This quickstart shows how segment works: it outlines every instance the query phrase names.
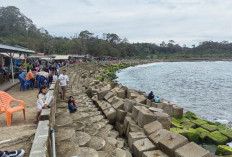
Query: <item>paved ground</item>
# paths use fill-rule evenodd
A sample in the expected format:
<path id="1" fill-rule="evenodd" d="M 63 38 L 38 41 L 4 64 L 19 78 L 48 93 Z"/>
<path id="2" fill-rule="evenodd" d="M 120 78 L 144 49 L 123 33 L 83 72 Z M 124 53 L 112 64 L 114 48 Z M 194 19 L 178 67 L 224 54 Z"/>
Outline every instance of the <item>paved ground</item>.
<path id="1" fill-rule="evenodd" d="M 26 112 L 26 119 L 24 122 L 23 116 L 23 112 L 19 111 L 13 114 L 13 118 L 11 123 L 11 127 L 8 127 L 6 123 L 6 118 L 4 113 L 0 115 L 0 134 L 1 132 L 0 139 L 0 150 L 7 149 L 7 150 L 14 149 L 25 149 L 26 153 L 25 157 L 26 156 L 28 156 L 28 152 L 30 149 L 32 140 L 37 127 L 34 123 L 35 118 L 37 110 L 36 108 L 36 104 L 38 91 L 35 87 L 33 91 L 31 89 L 24 91 L 25 92 L 18 90 L 20 89 L 20 85 L 19 84 L 7 91 L 12 97 L 16 99 L 23 100 L 25 104 Z M 6 140 L 11 140 L 12 142 L 10 146 L 6 146 L 8 145 L 2 143 L 7 143 Z M 12 103 L 11 106 L 13 106 L 17 105 L 16 103 Z M 17 142 L 13 142 L 16 141 L 17 139 Z"/>
<path id="2" fill-rule="evenodd" d="M 11 80 L 0 85 L 0 91 L 5 91 L 9 89 L 19 83 L 19 81 L 20 80 L 16 79 L 14 80 L 14 84 L 12 80 Z"/>

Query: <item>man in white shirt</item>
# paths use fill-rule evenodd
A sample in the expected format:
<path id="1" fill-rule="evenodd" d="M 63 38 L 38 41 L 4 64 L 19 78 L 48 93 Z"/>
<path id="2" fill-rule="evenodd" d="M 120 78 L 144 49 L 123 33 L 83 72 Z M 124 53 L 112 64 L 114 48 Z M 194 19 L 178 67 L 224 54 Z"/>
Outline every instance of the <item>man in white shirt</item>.
<path id="1" fill-rule="evenodd" d="M 64 101 L 66 90 L 67 86 L 68 88 L 69 78 L 66 74 L 66 70 L 63 70 L 62 74 L 60 74 L 58 79 L 59 87 L 59 92 L 61 93 L 61 97 Z"/>

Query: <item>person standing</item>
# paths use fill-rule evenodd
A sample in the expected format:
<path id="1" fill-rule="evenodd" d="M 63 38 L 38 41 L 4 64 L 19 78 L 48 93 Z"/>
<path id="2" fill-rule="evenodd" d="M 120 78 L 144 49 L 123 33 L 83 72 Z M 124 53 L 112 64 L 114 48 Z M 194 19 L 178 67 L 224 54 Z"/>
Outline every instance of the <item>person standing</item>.
<path id="1" fill-rule="evenodd" d="M 64 70 L 63 69 L 62 74 L 60 74 L 58 79 L 59 87 L 59 91 L 61 95 L 61 97 L 64 101 L 66 91 L 68 86 L 69 80 L 69 78 L 66 74 L 66 70 Z"/>

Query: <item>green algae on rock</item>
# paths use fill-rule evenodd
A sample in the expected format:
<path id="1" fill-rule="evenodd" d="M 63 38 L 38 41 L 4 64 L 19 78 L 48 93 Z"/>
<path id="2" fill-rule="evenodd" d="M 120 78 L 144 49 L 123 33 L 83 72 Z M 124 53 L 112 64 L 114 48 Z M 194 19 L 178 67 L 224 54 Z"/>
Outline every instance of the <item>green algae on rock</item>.
<path id="1" fill-rule="evenodd" d="M 224 155 L 222 156 L 227 155 L 232 155 L 232 148 L 228 147 L 230 146 L 222 145 L 218 145 L 218 146 L 215 153 L 217 155 L 221 155 L 219 156 Z"/>
<path id="2" fill-rule="evenodd" d="M 226 124 L 220 124 L 220 122 L 217 126 L 217 130 L 222 131 L 222 130 L 226 130 Z"/>
<path id="3" fill-rule="evenodd" d="M 199 142 L 199 136 L 196 130 L 192 128 L 188 128 L 190 129 L 187 129 L 187 137 L 189 140 L 190 141 L 197 143 Z"/>
<path id="4" fill-rule="evenodd" d="M 210 132 L 200 127 L 195 129 L 197 130 L 196 131 L 200 138 L 204 141 L 206 136 L 210 133 Z"/>
<path id="5" fill-rule="evenodd" d="M 174 127 L 181 128 L 187 128 L 191 127 L 192 126 L 192 125 L 191 124 L 188 125 L 186 125 L 186 122 L 190 122 L 190 120 L 186 118 L 182 117 L 184 118 L 179 119 L 177 118 L 173 118 L 171 122 L 171 123 Z M 191 126 L 188 126 L 190 125 Z"/>
<path id="6" fill-rule="evenodd" d="M 209 133 L 206 138 L 211 142 L 219 145 L 220 144 L 225 144 L 228 140 L 228 138 L 220 133 L 220 132 L 215 131 L 210 133 Z"/>
<path id="7" fill-rule="evenodd" d="M 217 130 L 217 126 L 208 124 L 205 124 L 201 125 L 201 127 L 211 132 L 216 131 Z"/>
<path id="8" fill-rule="evenodd" d="M 204 120 L 199 118 L 195 120 L 190 121 L 199 126 L 200 126 L 204 124 L 206 124 L 208 123 Z"/>
<path id="9" fill-rule="evenodd" d="M 232 139 L 232 129 L 227 129 L 229 130 L 222 130 L 221 133 L 226 136 L 230 138 L 228 139 Z"/>
<path id="10" fill-rule="evenodd" d="M 193 120 L 198 118 L 195 113 L 194 113 L 190 111 L 186 111 L 188 112 L 184 113 L 184 117 L 189 118 L 187 119 Z"/>
<path id="11" fill-rule="evenodd" d="M 175 132 L 180 134 L 188 138 L 189 140 L 190 141 L 194 141 L 192 142 L 198 143 L 199 139 L 199 135 L 198 135 L 196 130 L 192 128 L 186 128 L 182 129 L 178 128 L 171 128 L 170 130 L 171 132 Z"/>

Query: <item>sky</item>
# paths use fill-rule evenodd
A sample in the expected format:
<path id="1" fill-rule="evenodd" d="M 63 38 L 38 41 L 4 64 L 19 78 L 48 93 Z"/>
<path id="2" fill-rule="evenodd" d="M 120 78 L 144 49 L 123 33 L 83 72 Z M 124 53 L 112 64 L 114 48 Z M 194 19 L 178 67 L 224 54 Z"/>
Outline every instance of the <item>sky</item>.
<path id="1" fill-rule="evenodd" d="M 122 38 L 127 38 L 131 43 L 136 42 L 145 42 L 158 44 L 164 41 L 174 40 L 176 43 L 181 45 L 185 44 L 190 48 L 193 44 L 198 45 L 199 42 L 212 40 L 213 41 L 232 41 L 232 19 L 232 0 L 0 0 L 0 6 L 15 6 L 19 8 L 22 13 L 31 19 L 37 27 L 46 29 L 51 35 L 58 36 L 72 37 L 84 30 L 87 30 L 101 37 L 103 33 L 114 33 L 118 35 Z"/>

